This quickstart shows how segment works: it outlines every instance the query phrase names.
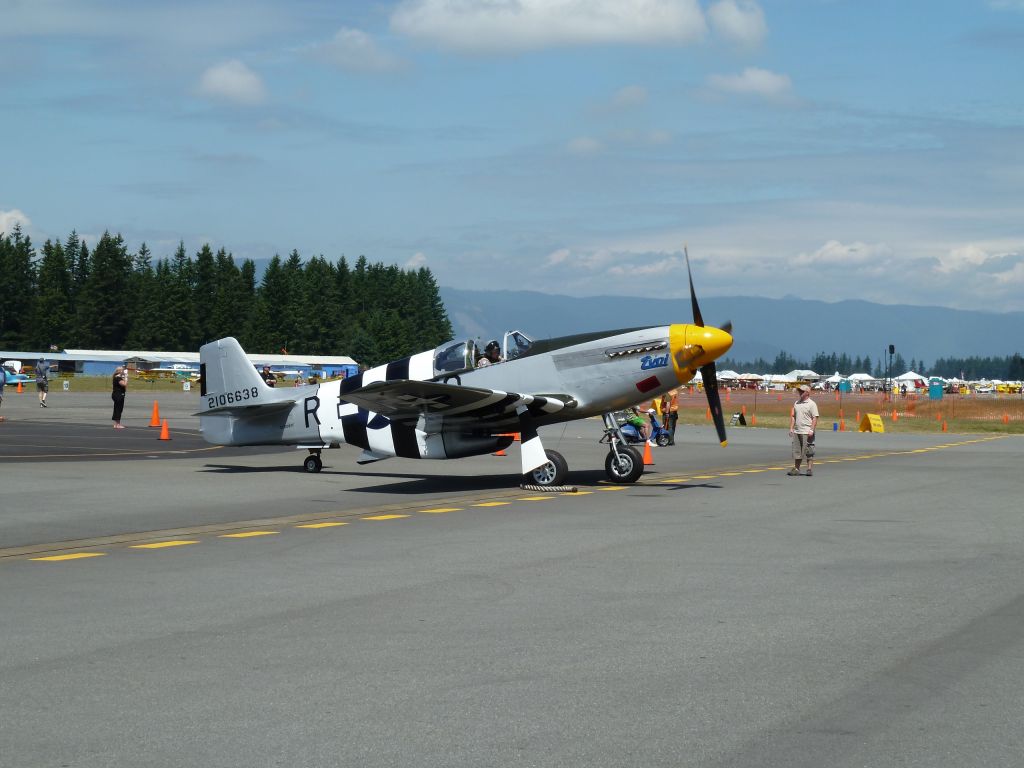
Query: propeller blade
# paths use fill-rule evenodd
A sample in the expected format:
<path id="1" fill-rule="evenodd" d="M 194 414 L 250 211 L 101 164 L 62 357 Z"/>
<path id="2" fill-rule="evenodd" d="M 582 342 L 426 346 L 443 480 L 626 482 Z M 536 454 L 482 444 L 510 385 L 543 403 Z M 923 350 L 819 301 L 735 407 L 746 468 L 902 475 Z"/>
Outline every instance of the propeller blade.
<path id="1" fill-rule="evenodd" d="M 695 292 L 690 265 L 687 246 L 684 245 L 684 252 L 688 275 L 693 317 L 693 324 L 697 326 L 703 327 L 704 325 L 702 317 Z"/>
<path id="2" fill-rule="evenodd" d="M 708 403 L 720 442 L 723 447 L 727 444 L 727 439 L 723 413 L 718 389 L 716 363 L 712 362 L 700 367 L 704 388 Z"/>
<path id="3" fill-rule="evenodd" d="M 732 324 L 731 320 L 727 320 L 720 328 L 727 333 L 731 334 L 732 330 Z"/>

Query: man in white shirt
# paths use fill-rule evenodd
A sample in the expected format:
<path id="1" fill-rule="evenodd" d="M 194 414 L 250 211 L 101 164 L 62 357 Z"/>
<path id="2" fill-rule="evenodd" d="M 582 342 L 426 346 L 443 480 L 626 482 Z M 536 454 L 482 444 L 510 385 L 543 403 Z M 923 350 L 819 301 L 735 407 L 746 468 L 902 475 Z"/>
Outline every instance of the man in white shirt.
<path id="1" fill-rule="evenodd" d="M 810 399 L 810 386 L 803 384 L 797 387 L 799 396 L 791 411 L 791 421 L 789 433 L 791 437 L 794 466 L 787 474 L 791 476 L 799 475 L 802 461 L 806 458 L 807 466 L 806 476 L 813 476 L 812 463 L 814 437 L 819 415 L 818 408 L 815 402 Z"/>

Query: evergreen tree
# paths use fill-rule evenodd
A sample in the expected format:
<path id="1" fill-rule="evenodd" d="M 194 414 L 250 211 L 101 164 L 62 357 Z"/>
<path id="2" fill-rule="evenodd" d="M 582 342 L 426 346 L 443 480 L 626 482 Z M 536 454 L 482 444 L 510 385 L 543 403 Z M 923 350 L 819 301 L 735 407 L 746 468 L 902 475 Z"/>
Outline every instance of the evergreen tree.
<path id="1" fill-rule="evenodd" d="M 55 242 L 47 240 L 43 248 L 43 255 L 38 274 L 38 293 L 34 308 L 33 346 L 44 350 L 53 345 L 59 348 L 67 348 L 73 319 L 71 297 L 71 275 L 65 256 L 64 250 L 59 240 Z"/>
<path id="2" fill-rule="evenodd" d="M 166 291 L 167 302 L 162 349 L 177 350 L 190 350 L 195 348 L 194 342 L 198 335 L 195 326 L 195 311 L 193 299 L 194 278 L 192 261 L 188 257 L 183 241 L 179 243 L 169 265 L 169 272 L 164 275 L 169 285 L 160 289 Z"/>
<path id="3" fill-rule="evenodd" d="M 34 252 L 30 238 L 22 233 L 20 224 L 16 224 L 10 234 L 0 233 L 0 349 L 21 349 L 29 346 L 32 335 L 31 322 L 35 287 Z"/>
<path id="4" fill-rule="evenodd" d="M 192 327 L 194 334 L 187 349 L 196 349 L 203 344 L 215 340 L 213 316 L 218 295 L 217 274 L 215 259 L 212 250 L 208 244 L 204 244 L 197 254 L 192 271 Z"/>
<path id="5" fill-rule="evenodd" d="M 130 280 L 132 269 L 132 262 L 121 236 L 111 236 L 109 232 L 105 232 L 92 253 L 90 268 L 79 298 L 77 317 L 84 343 L 94 347 L 110 349 L 124 349 L 131 318 Z"/>
<path id="6" fill-rule="evenodd" d="M 131 326 L 126 343 L 131 349 L 144 350 L 154 350 L 160 348 L 161 331 L 157 314 L 154 310 L 159 304 L 157 278 L 152 263 L 152 254 L 144 241 L 133 259 L 133 269 L 130 281 L 132 297 L 134 301 Z"/>
<path id="7" fill-rule="evenodd" d="M 75 304 L 88 276 L 89 258 L 89 252 L 85 245 L 84 241 L 80 241 L 76 231 L 72 230 L 65 242 L 64 252 L 71 278 L 70 292 L 72 301 L 72 308 L 76 309 Z"/>
<path id="8" fill-rule="evenodd" d="M 288 299 L 289 288 L 280 258 L 276 253 L 268 265 L 257 293 L 253 317 L 253 350 L 268 353 L 280 353 L 281 348 L 286 348 L 290 340 L 282 333 L 278 317 L 281 308 Z"/>

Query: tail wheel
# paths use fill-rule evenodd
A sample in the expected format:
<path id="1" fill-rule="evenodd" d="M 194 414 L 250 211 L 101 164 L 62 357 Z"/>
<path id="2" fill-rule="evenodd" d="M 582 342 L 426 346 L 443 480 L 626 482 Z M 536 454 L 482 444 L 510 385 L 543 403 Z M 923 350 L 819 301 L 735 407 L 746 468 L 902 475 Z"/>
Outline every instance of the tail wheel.
<path id="1" fill-rule="evenodd" d="M 549 462 L 524 475 L 524 481 L 529 484 L 547 487 L 559 486 L 564 484 L 568 473 L 568 466 L 566 460 L 559 452 L 552 450 L 544 450 Z"/>
<path id="2" fill-rule="evenodd" d="M 610 451 L 606 457 L 605 466 L 606 474 L 614 483 L 633 483 L 643 474 L 643 458 L 635 448 L 623 446 L 618 446 L 619 456 Z"/>

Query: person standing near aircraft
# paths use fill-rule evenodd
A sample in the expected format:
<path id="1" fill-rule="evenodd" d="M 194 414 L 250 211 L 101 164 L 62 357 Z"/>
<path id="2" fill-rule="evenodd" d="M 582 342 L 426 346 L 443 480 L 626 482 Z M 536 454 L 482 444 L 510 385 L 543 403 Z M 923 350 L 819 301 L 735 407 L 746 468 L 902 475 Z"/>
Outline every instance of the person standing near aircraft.
<path id="1" fill-rule="evenodd" d="M 114 429 L 124 429 L 121 420 L 127 388 L 127 369 L 119 365 L 115 370 L 112 379 L 112 399 L 114 404 L 112 417 Z"/>
<path id="2" fill-rule="evenodd" d="M 264 382 L 270 387 L 276 387 L 277 380 L 269 365 L 265 365 L 261 371 L 260 375 Z"/>
<path id="3" fill-rule="evenodd" d="M 661 410 L 663 425 L 670 437 L 668 445 L 675 445 L 674 439 L 678 418 L 678 394 L 679 392 L 678 387 L 663 395 L 661 399 Z"/>
<path id="4" fill-rule="evenodd" d="M 44 408 L 48 407 L 46 402 L 48 391 L 48 378 L 50 367 L 49 363 L 45 359 L 40 357 L 35 367 L 36 384 L 38 392 L 40 407 Z"/>
<path id="5" fill-rule="evenodd" d="M 791 411 L 791 421 L 789 433 L 791 437 L 794 466 L 787 474 L 791 476 L 799 475 L 802 461 L 806 458 L 807 466 L 806 476 L 813 476 L 812 463 L 814 437 L 819 415 L 818 407 L 814 401 L 810 399 L 810 387 L 806 384 L 801 384 L 797 389 L 799 396 Z"/>

